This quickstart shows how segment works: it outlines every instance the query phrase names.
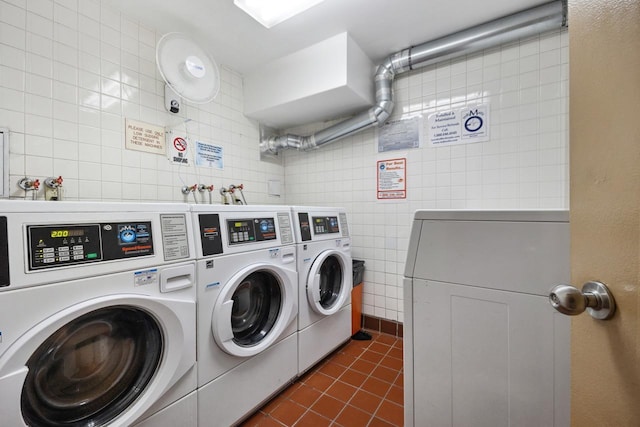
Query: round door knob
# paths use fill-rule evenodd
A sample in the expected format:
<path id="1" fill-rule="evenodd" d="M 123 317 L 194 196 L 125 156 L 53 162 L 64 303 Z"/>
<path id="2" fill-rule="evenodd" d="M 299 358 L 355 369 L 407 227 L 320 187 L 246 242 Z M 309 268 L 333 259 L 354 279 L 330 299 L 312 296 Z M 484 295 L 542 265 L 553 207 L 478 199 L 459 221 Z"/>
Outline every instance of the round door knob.
<path id="1" fill-rule="evenodd" d="M 558 285 L 553 288 L 549 295 L 549 300 L 552 307 L 561 313 L 568 315 L 576 315 L 580 314 L 586 310 L 593 317 L 599 320 L 605 320 L 611 318 L 615 312 L 615 300 L 605 284 L 599 282 L 591 281 L 583 285 L 582 291 L 570 285 Z"/>
<path id="2" fill-rule="evenodd" d="M 549 296 L 550 302 L 553 308 L 562 313 L 568 315 L 578 315 L 585 311 L 587 304 L 586 298 L 580 290 L 573 286 L 567 285 L 558 285 L 553 288 Z"/>

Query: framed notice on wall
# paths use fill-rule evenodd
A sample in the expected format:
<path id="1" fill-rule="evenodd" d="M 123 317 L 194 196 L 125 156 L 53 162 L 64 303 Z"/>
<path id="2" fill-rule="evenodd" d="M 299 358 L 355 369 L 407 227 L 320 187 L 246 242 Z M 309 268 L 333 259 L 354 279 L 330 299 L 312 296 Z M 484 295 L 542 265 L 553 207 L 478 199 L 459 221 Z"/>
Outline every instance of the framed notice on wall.
<path id="1" fill-rule="evenodd" d="M 406 199 L 406 158 L 397 158 L 395 159 L 382 160 L 377 162 L 377 200 Z"/>

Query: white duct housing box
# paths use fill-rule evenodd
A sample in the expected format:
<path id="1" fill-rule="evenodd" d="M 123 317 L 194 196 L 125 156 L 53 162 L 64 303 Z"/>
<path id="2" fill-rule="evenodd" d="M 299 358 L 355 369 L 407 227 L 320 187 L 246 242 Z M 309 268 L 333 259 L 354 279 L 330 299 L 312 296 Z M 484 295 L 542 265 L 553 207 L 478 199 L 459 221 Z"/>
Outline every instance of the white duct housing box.
<path id="1" fill-rule="evenodd" d="M 321 42 L 271 62 L 258 68 L 244 78 L 244 114 L 248 117 L 273 128 L 283 129 L 340 117 L 357 112 L 372 105 L 374 100 L 374 64 L 347 33 L 342 33 Z"/>

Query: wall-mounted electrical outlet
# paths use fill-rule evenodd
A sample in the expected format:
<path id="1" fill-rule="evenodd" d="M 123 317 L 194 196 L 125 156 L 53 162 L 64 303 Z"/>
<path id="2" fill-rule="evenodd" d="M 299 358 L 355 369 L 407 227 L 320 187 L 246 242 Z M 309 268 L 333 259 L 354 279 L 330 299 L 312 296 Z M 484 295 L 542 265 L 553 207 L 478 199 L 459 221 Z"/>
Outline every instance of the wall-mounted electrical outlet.
<path id="1" fill-rule="evenodd" d="M 53 200 L 55 201 L 62 200 L 63 192 L 63 185 L 62 187 L 63 180 L 62 176 L 56 177 L 58 178 L 52 177 L 47 178 L 44 180 L 45 190 L 45 200 Z"/>
<path id="2" fill-rule="evenodd" d="M 280 197 L 282 192 L 281 189 L 281 181 L 278 179 L 269 179 L 268 182 L 268 194 L 269 196 Z"/>
<path id="3" fill-rule="evenodd" d="M 180 98 L 172 88 L 167 84 L 165 86 L 165 108 L 170 112 L 176 114 L 180 111 Z"/>
<path id="4" fill-rule="evenodd" d="M 53 188 L 47 187 L 45 187 L 45 200 L 50 201 L 56 201 L 60 199 L 59 194 L 62 188 L 58 187 Z"/>

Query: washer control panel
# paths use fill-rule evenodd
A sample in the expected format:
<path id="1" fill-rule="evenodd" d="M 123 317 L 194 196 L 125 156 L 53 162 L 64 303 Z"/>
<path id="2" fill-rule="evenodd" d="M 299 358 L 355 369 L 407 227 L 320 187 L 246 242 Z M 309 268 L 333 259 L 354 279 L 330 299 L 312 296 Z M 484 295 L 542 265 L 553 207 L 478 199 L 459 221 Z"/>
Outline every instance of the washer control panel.
<path id="1" fill-rule="evenodd" d="M 27 225 L 26 229 L 29 254 L 29 270 L 38 270 L 63 266 L 114 260 L 126 259 L 154 254 L 151 222 L 146 220 L 141 222 L 110 223 L 43 225 Z"/>
<path id="2" fill-rule="evenodd" d="M 272 214 L 275 216 L 268 216 L 273 212 L 257 212 L 255 217 L 243 218 L 223 216 L 217 213 L 198 214 L 200 241 L 203 256 L 219 255 L 228 250 L 232 253 L 241 249 L 230 249 L 234 247 L 239 247 L 244 244 L 262 243 L 262 247 L 271 247 L 275 245 L 293 243 L 294 239 L 289 212 L 277 212 Z M 239 215 L 236 211 L 232 215 Z"/>
<path id="3" fill-rule="evenodd" d="M 265 217 L 263 218 L 239 219 L 231 219 L 227 220 L 228 241 L 230 245 L 246 243 L 258 242 L 277 239 L 275 218 L 271 217 Z"/>
<path id="4" fill-rule="evenodd" d="M 330 234 L 340 233 L 341 226 L 345 226 L 342 223 L 342 217 L 340 223 L 337 216 L 317 216 L 304 212 L 298 212 L 298 222 L 302 241 L 309 241 L 313 240 L 313 236 L 318 236 L 327 235 L 327 238 L 331 238 Z M 311 215 L 311 221 L 309 218 Z M 345 217 L 345 223 L 346 221 L 346 215 Z"/>
<path id="5" fill-rule="evenodd" d="M 331 234 L 340 232 L 338 220 L 337 216 L 325 216 L 323 217 L 312 217 L 314 234 L 318 235 L 321 234 Z"/>

